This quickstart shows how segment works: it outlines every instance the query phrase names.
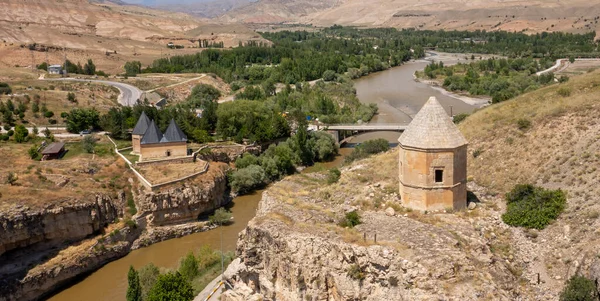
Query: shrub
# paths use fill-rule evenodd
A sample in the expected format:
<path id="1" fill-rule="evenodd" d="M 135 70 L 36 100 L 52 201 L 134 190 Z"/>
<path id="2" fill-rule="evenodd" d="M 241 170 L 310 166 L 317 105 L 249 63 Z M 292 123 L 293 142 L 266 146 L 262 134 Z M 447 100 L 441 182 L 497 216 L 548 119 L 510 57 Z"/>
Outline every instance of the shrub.
<path id="1" fill-rule="evenodd" d="M 82 141 L 82 148 L 88 153 L 94 153 L 94 151 L 96 144 L 96 138 L 91 135 L 85 135 Z"/>
<path id="2" fill-rule="evenodd" d="M 67 95 L 67 99 L 68 101 L 73 103 L 77 102 L 76 96 L 73 92 L 69 92 Z"/>
<path id="3" fill-rule="evenodd" d="M 35 145 L 33 145 L 28 151 L 30 158 L 34 160 L 38 158 L 39 154 L 38 149 L 37 151 L 38 147 Z"/>
<path id="4" fill-rule="evenodd" d="M 357 225 L 361 224 L 360 218 L 359 214 L 355 211 L 354 211 L 347 213 L 338 224 L 339 226 L 344 227 L 352 228 Z"/>
<path id="5" fill-rule="evenodd" d="M 137 210 L 133 197 L 129 197 L 127 201 L 127 205 L 129 209 L 129 212 L 132 216 L 136 214 L 137 212 Z"/>
<path id="6" fill-rule="evenodd" d="M 502 220 L 507 224 L 513 226 L 519 226 L 527 228 L 543 229 L 550 223 L 557 218 L 564 209 L 566 205 L 566 196 L 564 192 L 560 190 L 547 190 L 541 187 L 537 187 L 529 184 L 519 184 L 514 187 L 505 197 L 507 204 L 507 210 L 502 216 Z"/>
<path id="7" fill-rule="evenodd" d="M 456 124 L 458 124 L 465 120 L 469 115 L 470 114 L 464 113 L 460 113 L 462 114 L 458 114 L 454 116 L 453 117 L 453 122 Z"/>
<path id="8" fill-rule="evenodd" d="M 560 301 L 599 301 L 594 281 L 582 276 L 573 275 L 568 281 L 566 285 L 560 295 Z"/>
<path id="9" fill-rule="evenodd" d="M 473 151 L 472 154 L 473 158 L 477 158 L 479 156 L 483 153 L 483 150 L 481 149 L 477 149 Z"/>
<path id="10" fill-rule="evenodd" d="M 209 217 L 210 222 L 214 224 L 218 224 L 220 225 L 229 223 L 231 220 L 232 215 L 231 212 L 224 208 L 220 208 L 216 210 L 214 214 Z"/>
<path id="11" fill-rule="evenodd" d="M 3 94 L 7 94 L 7 95 L 12 93 L 12 90 L 10 86 L 6 83 L 4 83 L 0 82 L 0 95 Z"/>
<path id="12" fill-rule="evenodd" d="M 51 111 L 47 111 L 44 113 L 44 117 L 49 118 L 53 117 L 54 115 L 55 114 Z"/>
<path id="13" fill-rule="evenodd" d="M 531 126 L 531 122 L 529 119 L 523 118 L 521 118 L 517 120 L 517 125 L 518 129 L 523 131 L 529 129 Z"/>
<path id="14" fill-rule="evenodd" d="M 560 87 L 557 91 L 558 94 L 563 97 L 567 97 L 571 95 L 571 88 L 569 87 Z"/>
<path id="15" fill-rule="evenodd" d="M 8 172 L 6 182 L 6 184 L 8 184 L 12 186 L 16 185 L 16 183 L 18 179 L 17 175 L 13 172 Z"/>
<path id="16" fill-rule="evenodd" d="M 330 168 L 327 178 L 327 183 L 330 184 L 337 183 L 339 180 L 341 176 L 341 173 L 339 169 L 337 168 L 332 168 L 331 170 Z"/>
<path id="17" fill-rule="evenodd" d="M 347 274 L 349 277 L 355 280 L 362 280 L 366 277 L 365 276 L 364 272 L 358 264 L 352 264 L 348 269 Z"/>

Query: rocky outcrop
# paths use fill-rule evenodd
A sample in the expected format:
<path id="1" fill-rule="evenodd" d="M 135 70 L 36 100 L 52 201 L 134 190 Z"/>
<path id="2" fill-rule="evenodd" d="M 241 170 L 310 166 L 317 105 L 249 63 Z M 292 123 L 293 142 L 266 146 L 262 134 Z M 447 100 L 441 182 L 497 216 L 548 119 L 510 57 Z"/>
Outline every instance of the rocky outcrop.
<path id="1" fill-rule="evenodd" d="M 145 191 L 140 194 L 137 201 L 138 212 L 143 216 L 147 216 L 149 226 L 157 226 L 196 221 L 201 213 L 205 213 L 223 206 L 230 200 L 226 194 L 227 186 L 227 180 L 225 170 L 212 164 L 207 174 L 161 190 L 156 192 L 151 192 Z"/>
<path id="2" fill-rule="evenodd" d="M 116 220 L 122 211 L 120 204 L 123 204 L 124 194 L 120 195 L 119 200 L 114 200 L 107 195 L 97 194 L 92 201 L 66 201 L 62 203 L 56 203 L 40 209 L 31 209 L 26 206 L 16 206 L 0 215 L 0 256 L 7 251 L 26 247 L 36 244 L 43 244 L 49 247 L 71 241 L 77 241 L 101 230 L 108 224 Z"/>
<path id="3" fill-rule="evenodd" d="M 128 254 L 131 249 L 131 244 L 139 234 L 139 229 L 126 227 L 119 230 L 119 233 L 108 236 L 101 242 L 91 245 L 84 243 L 71 247 L 77 250 L 65 249 L 54 258 L 55 263 L 49 262 L 43 263 L 29 270 L 23 278 L 13 276 L 0 279 L 0 301 L 33 300 L 37 300 L 57 290 L 72 281 L 78 276 L 83 274 L 92 272 L 108 262 L 115 260 Z"/>
<path id="4" fill-rule="evenodd" d="M 280 300 L 285 301 L 318 300 L 536 300 L 529 287 L 519 284 L 525 279 L 521 275 L 522 261 L 514 257 L 507 238 L 508 226 L 502 224 L 498 213 L 488 208 L 484 201 L 475 210 L 456 213 L 441 212 L 431 213 L 414 212 L 402 207 L 395 192 L 398 186 L 396 170 L 386 173 L 386 167 L 395 168 L 393 153 L 383 156 L 374 162 L 362 161 L 343 169 L 340 182 L 324 186 L 324 174 L 304 174 L 290 177 L 273 185 L 264 193 L 256 216 L 240 234 L 237 249 L 238 259 L 227 269 L 226 278 L 232 288 L 224 293 L 224 300 L 232 301 L 251 300 Z M 353 228 L 340 227 L 339 221 L 344 219 L 347 212 L 355 210 L 359 213 L 361 223 Z"/>

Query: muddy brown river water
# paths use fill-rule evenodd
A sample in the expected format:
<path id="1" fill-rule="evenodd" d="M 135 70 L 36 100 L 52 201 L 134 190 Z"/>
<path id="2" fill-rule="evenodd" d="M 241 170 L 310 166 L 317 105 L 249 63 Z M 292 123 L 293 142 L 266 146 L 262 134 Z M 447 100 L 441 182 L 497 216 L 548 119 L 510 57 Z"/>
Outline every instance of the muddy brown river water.
<path id="1" fill-rule="evenodd" d="M 97 301 L 116 301 L 125 300 L 127 285 L 127 273 L 130 265 L 139 268 L 151 262 L 159 267 L 168 268 L 176 268 L 179 259 L 191 250 L 195 250 L 202 246 L 207 244 L 216 249 L 220 248 L 221 229 L 215 229 L 210 231 L 194 234 L 184 237 L 161 242 L 132 252 L 126 256 L 110 263 L 71 286 L 50 298 L 51 301 L 72 301 L 76 300 Z M 471 112 L 475 107 L 448 96 L 422 83 L 415 82 L 413 78 L 414 71 L 423 69 L 427 63 L 422 62 L 410 63 L 362 78 L 355 82 L 358 98 L 365 103 L 376 103 L 379 107 L 379 114 L 370 122 L 375 123 L 408 123 L 430 96 L 435 96 L 450 114 L 451 107 L 454 114 L 465 112 Z M 222 228 L 223 234 L 223 247 L 225 251 L 234 251 L 238 234 L 254 216 L 262 194 L 261 190 L 251 194 L 235 198 L 231 209 L 235 222 L 231 225 Z M 384 138 L 392 142 L 396 142 L 400 134 L 391 132 L 375 132 L 356 136 L 351 142 L 356 143 L 375 138 Z M 329 162 L 313 168 L 309 168 L 302 172 L 310 172 L 323 167 L 328 168 L 341 165 L 344 157 L 352 150 L 344 147 L 335 161 Z"/>

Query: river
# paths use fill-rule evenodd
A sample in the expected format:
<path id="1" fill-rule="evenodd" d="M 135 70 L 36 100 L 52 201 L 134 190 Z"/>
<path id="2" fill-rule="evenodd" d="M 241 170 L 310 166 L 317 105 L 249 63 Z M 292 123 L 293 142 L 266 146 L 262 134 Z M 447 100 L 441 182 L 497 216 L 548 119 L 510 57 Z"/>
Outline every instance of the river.
<path id="1" fill-rule="evenodd" d="M 133 251 L 124 257 L 108 264 L 50 298 L 51 301 L 70 301 L 75 300 L 100 301 L 125 300 L 127 285 L 127 273 L 130 265 L 139 268 L 151 262 L 161 268 L 176 268 L 180 258 L 187 254 L 190 250 L 196 250 L 201 246 L 207 244 L 216 249 L 220 248 L 221 228 L 210 231 L 192 234 L 181 238 L 173 239 L 158 243 L 145 248 Z M 358 98 L 365 103 L 376 103 L 379 107 L 379 114 L 370 122 L 377 123 L 408 123 L 430 96 L 435 96 L 449 113 L 471 112 L 475 107 L 443 94 L 425 84 L 413 81 L 413 72 L 423 69 L 427 63 L 423 62 L 413 62 L 368 76 L 355 81 L 355 86 Z M 224 251 L 234 251 L 238 234 L 254 216 L 262 193 L 262 189 L 252 194 L 238 197 L 234 199 L 231 209 L 235 222 L 222 228 L 223 245 Z M 361 142 L 375 138 L 384 138 L 396 143 L 400 133 L 388 132 L 375 132 L 355 136 L 352 142 Z M 330 168 L 341 164 L 345 155 L 349 154 L 351 150 L 347 148 L 342 148 L 339 155 L 334 161 L 321 164 L 307 169 L 302 172 L 310 172 L 325 168 Z"/>

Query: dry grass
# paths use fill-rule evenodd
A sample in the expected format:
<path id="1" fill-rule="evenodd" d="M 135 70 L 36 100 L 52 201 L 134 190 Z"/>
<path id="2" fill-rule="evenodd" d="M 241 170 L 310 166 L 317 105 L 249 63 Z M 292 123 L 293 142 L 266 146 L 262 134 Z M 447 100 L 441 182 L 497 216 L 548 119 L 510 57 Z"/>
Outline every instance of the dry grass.
<path id="1" fill-rule="evenodd" d="M 597 102 L 597 94 L 600 90 L 600 72 L 589 74 L 572 78 L 568 83 L 554 85 L 523 95 L 512 100 L 485 108 L 469 117 L 459 126 L 470 142 L 469 151 L 469 176 L 477 182 L 499 192 L 505 192 L 517 183 L 536 183 L 551 187 L 563 188 L 581 194 L 600 192 L 590 185 L 597 174 L 596 166 L 600 157 L 600 153 L 595 151 L 600 145 L 600 129 L 597 125 L 596 117 L 600 108 Z M 529 120 L 532 127 L 519 130 L 518 121 L 522 119 Z M 573 91 L 569 97 L 559 96 L 558 90 L 565 87 Z M 481 154 L 475 158 L 471 154 L 476 150 Z"/>
<path id="2" fill-rule="evenodd" d="M 136 168 L 145 178 L 153 184 L 158 184 L 180 179 L 204 170 L 207 162 L 200 160 L 196 162 L 184 163 L 173 163 L 157 165 L 144 165 Z"/>
<path id="3" fill-rule="evenodd" d="M 0 198 L 0 210 L 4 210 L 17 204 L 33 207 L 40 207 L 57 202 L 67 202 L 73 200 L 84 200 L 96 193 L 113 193 L 127 185 L 128 170 L 123 161 L 118 159 L 114 154 L 107 152 L 102 155 L 94 155 L 81 152 L 80 141 L 73 141 L 66 144 L 65 148 L 69 151 L 62 160 L 40 161 L 31 160 L 26 153 L 33 143 L 16 144 L 12 142 L 0 142 L 0 155 L 3 159 L 0 163 L 0 190 L 2 194 Z M 4 183 L 9 172 L 13 172 L 18 176 L 17 185 L 13 186 Z M 97 146 L 97 150 L 105 148 L 110 150 L 111 144 L 107 139 L 102 137 Z M 62 187 L 57 184 L 69 180 Z M 90 169 L 95 171 L 93 175 L 88 173 Z"/>

